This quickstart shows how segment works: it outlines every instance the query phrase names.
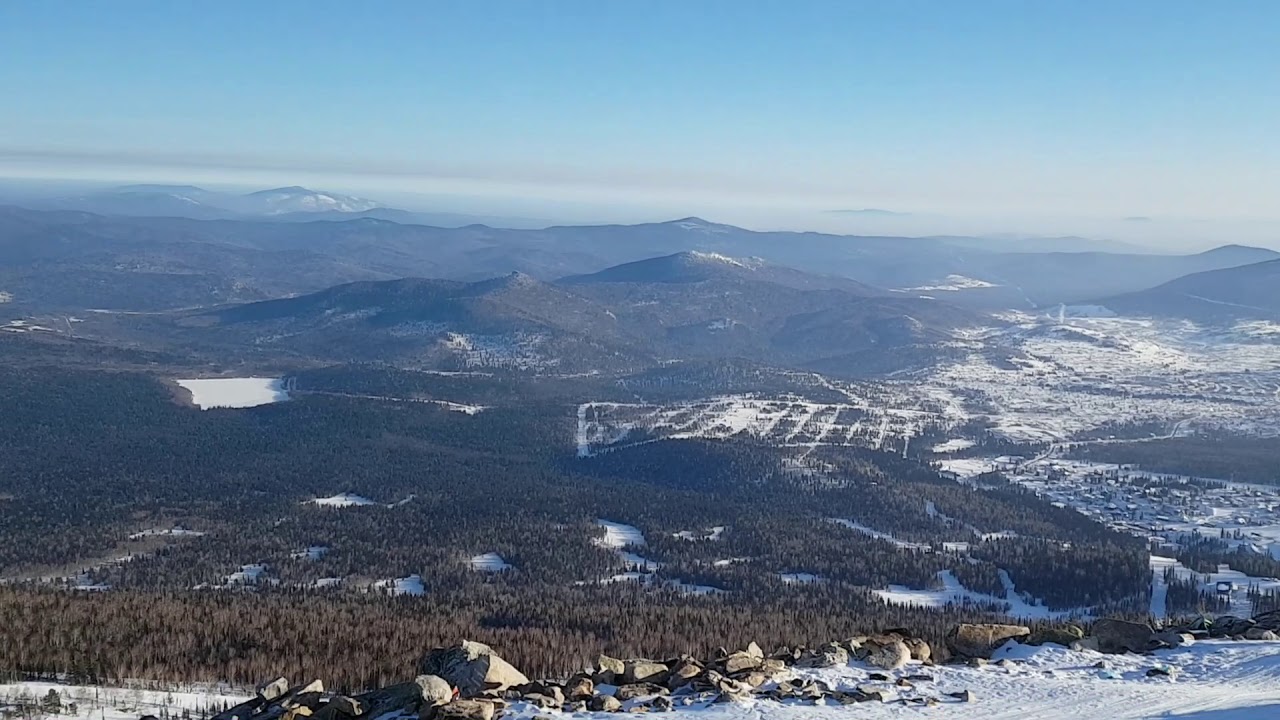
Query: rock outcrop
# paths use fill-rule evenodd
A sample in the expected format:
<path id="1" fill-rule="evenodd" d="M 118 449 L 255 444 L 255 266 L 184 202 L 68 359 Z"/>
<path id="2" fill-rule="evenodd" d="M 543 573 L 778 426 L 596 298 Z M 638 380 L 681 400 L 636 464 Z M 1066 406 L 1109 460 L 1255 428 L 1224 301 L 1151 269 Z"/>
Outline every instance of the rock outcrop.
<path id="1" fill-rule="evenodd" d="M 505 690 L 511 687 L 528 683 L 530 679 L 495 653 L 490 647 L 481 643 L 465 641 L 450 647 L 433 649 L 424 656 L 420 664 L 421 674 L 438 676 L 457 688 L 462 697 L 472 697 L 488 690 Z"/>
<path id="2" fill-rule="evenodd" d="M 1021 642 L 1031 636 L 1031 629 L 1025 626 L 996 624 L 962 624 L 953 628 L 946 636 L 946 644 L 952 655 L 962 658 L 978 658 L 989 659 L 994 651 L 1010 640 Z"/>

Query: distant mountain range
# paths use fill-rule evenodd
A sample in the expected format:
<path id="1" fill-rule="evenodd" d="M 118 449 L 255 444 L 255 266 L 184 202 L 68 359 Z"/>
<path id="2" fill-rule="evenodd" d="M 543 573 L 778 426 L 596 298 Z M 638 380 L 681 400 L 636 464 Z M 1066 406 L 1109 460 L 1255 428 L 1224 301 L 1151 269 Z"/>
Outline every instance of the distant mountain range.
<path id="1" fill-rule="evenodd" d="M 1191 274 L 1149 289 L 1101 300 L 1097 303 L 1121 314 L 1183 318 L 1205 323 L 1215 323 L 1249 319 L 1280 320 L 1280 259 L 1247 265 Z"/>
<path id="2" fill-rule="evenodd" d="M 695 218 L 636 225 L 562 226 L 539 229 L 494 228 L 482 225 L 448 228 L 399 222 L 372 216 L 402 212 L 382 207 L 351 214 L 334 207 L 360 207 L 360 200 L 287 188 L 244 198 L 262 210 L 282 213 L 253 219 L 111 216 L 78 211 L 0 207 L 0 292 L 11 298 L 5 308 L 156 310 L 240 302 L 313 292 L 342 283 L 426 277 L 470 282 L 517 271 L 546 282 L 565 278 L 564 287 L 643 281 L 657 283 L 700 282 L 713 267 L 783 287 L 938 300 L 975 309 L 1042 308 L 1139 292 L 1186 275 L 1278 259 L 1280 252 L 1232 245 L 1193 255 L 1148 255 L 1113 253 L 998 252 L 956 239 L 826 235 L 821 233 L 757 232 Z M 205 191 L 190 187 L 136 186 L 120 196 L 166 196 L 168 202 L 207 207 Z M 301 203 L 312 210 L 287 212 Z"/>
<path id="3" fill-rule="evenodd" d="M 123 186 L 86 194 L 51 198 L 26 204 L 39 209 L 75 210 L 109 216 L 207 219 L 267 219 L 284 222 L 370 218 L 402 223 L 454 227 L 485 223 L 513 227 L 545 227 L 548 223 L 531 219 L 451 213 L 417 212 L 387 207 L 373 200 L 297 186 L 283 187 L 242 194 L 219 192 L 189 185 L 140 184 Z"/>
<path id="4" fill-rule="evenodd" d="M 298 297 L 249 304 L 183 317 L 184 344 L 213 343 L 344 361 L 379 361 L 446 369 L 493 367 L 579 372 L 639 369 L 678 359 L 745 359 L 797 368 L 825 366 L 837 374 L 856 374 L 882 365 L 883 354 L 909 350 L 924 364 L 955 328 L 992 321 L 939 301 L 898 296 L 850 281 L 809 275 L 792 269 L 705 253 L 685 252 L 546 283 L 520 273 L 478 282 L 410 279 L 349 284 Z"/>

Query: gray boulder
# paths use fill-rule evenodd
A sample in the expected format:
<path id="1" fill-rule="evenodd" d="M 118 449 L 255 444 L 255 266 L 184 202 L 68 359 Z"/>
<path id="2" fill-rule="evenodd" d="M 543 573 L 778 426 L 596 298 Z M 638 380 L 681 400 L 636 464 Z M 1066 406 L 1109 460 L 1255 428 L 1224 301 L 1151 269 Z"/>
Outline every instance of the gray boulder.
<path id="1" fill-rule="evenodd" d="M 259 685 L 256 689 L 256 695 L 268 704 L 283 696 L 289 691 L 290 687 L 288 680 L 282 676 L 269 682 Z"/>
<path id="2" fill-rule="evenodd" d="M 1275 641 L 1280 640 L 1280 635 L 1273 631 L 1260 627 L 1254 626 L 1245 631 L 1244 636 L 1246 640 L 1257 641 Z"/>
<path id="3" fill-rule="evenodd" d="M 437 720 L 493 720 L 495 712 L 495 705 L 491 702 L 480 700 L 457 699 L 436 709 L 434 716 Z"/>
<path id="4" fill-rule="evenodd" d="M 947 647 L 953 655 L 964 658 L 980 658 L 989 659 L 994 651 L 1011 639 L 1020 642 L 1030 637 L 1031 629 L 1025 626 L 994 624 L 960 624 L 950 630 L 945 639 Z"/>
<path id="5" fill-rule="evenodd" d="M 646 660 L 629 660 L 625 663 L 622 681 L 627 684 L 642 683 L 665 683 L 670 669 L 664 664 Z"/>
<path id="6" fill-rule="evenodd" d="M 1109 618 L 1096 621 L 1090 634 L 1097 639 L 1099 651 L 1112 654 L 1127 653 L 1145 653 L 1158 643 L 1150 626 L 1145 623 L 1141 623 Z"/>
<path id="7" fill-rule="evenodd" d="M 732 675 L 753 670 L 759 667 L 763 660 L 762 656 L 756 656 L 744 651 L 740 651 L 731 654 L 721 661 L 721 665 L 725 673 Z"/>
<path id="8" fill-rule="evenodd" d="M 601 654 L 598 658 L 596 664 L 596 671 L 593 676 L 593 681 L 597 684 L 616 684 L 620 682 L 625 672 L 625 664 L 622 660 Z"/>
<path id="9" fill-rule="evenodd" d="M 447 681 L 437 675 L 418 675 L 413 682 L 418 685 L 421 691 L 421 700 L 424 705 L 436 707 L 449 703 L 453 700 L 453 689 Z"/>
<path id="10" fill-rule="evenodd" d="M 588 708 L 594 712 L 617 712 L 621 710 L 622 706 L 622 702 L 618 699 L 610 695 L 596 695 L 588 702 Z"/>
<path id="11" fill-rule="evenodd" d="M 420 664 L 420 674 L 438 676 L 459 690 L 462 697 L 472 697 L 490 689 L 503 690 L 530 682 L 526 676 L 499 656 L 488 646 L 478 642 L 464 641 L 455 646 L 435 649 L 427 653 Z"/>
<path id="12" fill-rule="evenodd" d="M 895 640 L 889 643 L 875 646 L 867 657 L 867 663 L 888 670 L 895 670 L 905 666 L 911 658 L 911 649 L 901 640 Z"/>
<path id="13" fill-rule="evenodd" d="M 647 697 L 667 694 L 670 692 L 666 688 L 653 683 L 643 682 L 624 685 L 619 687 L 615 693 L 615 698 L 623 702 L 643 697 Z"/>
<path id="14" fill-rule="evenodd" d="M 932 659 L 932 649 L 928 642 L 919 638 L 908 638 L 903 641 L 910 650 L 911 659 L 919 661 L 923 663 L 929 663 Z"/>

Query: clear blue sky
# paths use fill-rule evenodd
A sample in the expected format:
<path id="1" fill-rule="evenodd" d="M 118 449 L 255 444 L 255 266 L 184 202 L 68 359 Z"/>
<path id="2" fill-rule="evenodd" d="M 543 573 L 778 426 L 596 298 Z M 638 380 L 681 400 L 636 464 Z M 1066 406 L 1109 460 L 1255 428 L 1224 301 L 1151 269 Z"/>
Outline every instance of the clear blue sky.
<path id="1" fill-rule="evenodd" d="M 826 210 L 874 207 L 936 218 L 1109 221 L 1132 215 L 1230 222 L 1271 222 L 1280 214 L 1280 1 L 996 0 L 769 1 L 459 0 L 454 2 L 116 1 L 7 0 L 0 7 L 0 175 L 172 180 L 263 185 L 292 181 L 371 193 L 418 192 L 512 204 L 587 207 L 593 212 L 712 213 L 762 224 L 838 220 Z"/>

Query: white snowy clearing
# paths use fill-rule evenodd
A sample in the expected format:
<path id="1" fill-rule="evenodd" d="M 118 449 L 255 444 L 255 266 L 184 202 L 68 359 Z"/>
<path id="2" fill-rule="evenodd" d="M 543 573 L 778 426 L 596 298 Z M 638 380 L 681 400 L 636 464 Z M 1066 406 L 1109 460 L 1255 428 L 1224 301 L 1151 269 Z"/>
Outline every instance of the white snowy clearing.
<path id="1" fill-rule="evenodd" d="M 1002 569 L 998 573 L 1006 594 L 1000 597 L 973 592 L 963 587 L 950 570 L 939 571 L 938 576 L 943 585 L 942 590 L 916 590 L 902 586 L 890 585 L 887 590 L 874 590 L 875 594 L 888 603 L 920 607 L 940 608 L 949 605 L 974 605 L 1007 604 L 1009 608 L 1005 614 L 1017 619 L 1057 619 L 1071 617 L 1084 617 L 1088 615 L 1086 610 L 1053 611 L 1042 605 L 1029 601 L 1017 591 L 1008 573 Z"/>
<path id="2" fill-rule="evenodd" d="M 489 552 L 471 557 L 468 562 L 471 568 L 478 571 L 489 572 L 498 572 L 509 569 L 513 567 L 506 562 L 502 556 L 494 552 Z"/>
<path id="3" fill-rule="evenodd" d="M 414 574 L 406 577 L 379 581 L 372 586 L 377 589 L 387 591 L 394 595 L 422 596 L 425 592 L 425 587 L 420 575 Z"/>
<path id="4" fill-rule="evenodd" d="M 360 506 L 367 506 L 376 504 L 374 501 L 362 496 L 351 493 L 341 493 L 336 495 L 324 498 L 318 498 L 306 502 L 308 503 L 328 507 L 344 508 Z"/>
<path id="5" fill-rule="evenodd" d="M 595 541 L 599 546 L 617 550 L 629 546 L 644 546 L 646 541 L 642 532 L 633 526 L 601 519 L 597 520 L 597 524 L 605 529 L 605 535 Z"/>
<path id="6" fill-rule="evenodd" d="M 905 290 L 926 292 L 935 291 L 956 292 L 968 289 L 995 288 L 999 286 L 990 282 L 957 274 L 952 274 L 947 276 L 942 284 L 907 288 Z"/>
<path id="7" fill-rule="evenodd" d="M 1050 645 L 1037 648 L 1010 643 L 996 653 L 994 660 L 1011 660 L 1008 665 L 922 667 L 914 663 L 892 675 L 927 674 L 934 680 L 917 682 L 915 690 L 900 688 L 889 682 L 870 680 L 870 674 L 879 670 L 857 663 L 828 669 L 792 671 L 796 677 L 819 679 L 842 691 L 869 684 L 905 698 L 917 693 L 942 698 L 944 703 L 934 708 L 909 707 L 897 702 L 867 702 L 853 706 L 786 704 L 764 699 L 718 704 L 675 705 L 671 720 L 825 720 L 911 718 L 953 720 L 1142 720 L 1164 718 L 1191 720 L 1269 720 L 1280 716 L 1280 642 L 1203 641 L 1184 648 L 1158 651 L 1151 656 L 1098 654 L 1090 651 L 1076 652 Z M 245 701 L 253 691 L 219 686 L 191 686 L 156 689 L 79 686 L 40 682 L 0 683 L 0 707 L 36 703 L 53 689 L 62 697 L 64 717 L 103 720 L 134 720 L 143 714 L 179 716 L 184 708 L 196 716 Z M 548 711 L 517 701 L 504 712 L 503 718 L 526 720 L 548 716 Z M 950 701 L 945 693 L 972 690 L 974 702 Z M 606 714 L 549 712 L 556 717 L 605 718 Z M 1146 677 L 1147 670 L 1157 667 L 1172 669 L 1173 677 Z M 624 709 L 642 702 L 629 700 Z M 75 702 L 76 714 L 65 707 Z"/>
<path id="8" fill-rule="evenodd" d="M 180 379 L 176 383 L 190 392 L 193 404 L 204 410 L 215 408 L 248 408 L 287 400 L 288 396 L 281 379 L 248 377 L 240 378 Z"/>

